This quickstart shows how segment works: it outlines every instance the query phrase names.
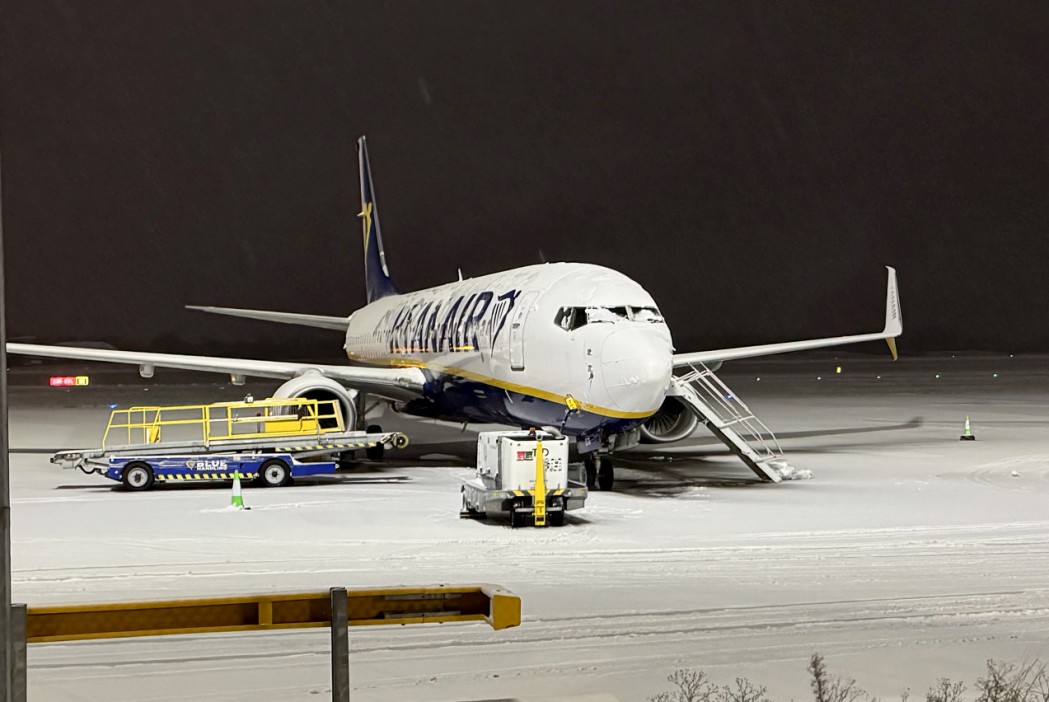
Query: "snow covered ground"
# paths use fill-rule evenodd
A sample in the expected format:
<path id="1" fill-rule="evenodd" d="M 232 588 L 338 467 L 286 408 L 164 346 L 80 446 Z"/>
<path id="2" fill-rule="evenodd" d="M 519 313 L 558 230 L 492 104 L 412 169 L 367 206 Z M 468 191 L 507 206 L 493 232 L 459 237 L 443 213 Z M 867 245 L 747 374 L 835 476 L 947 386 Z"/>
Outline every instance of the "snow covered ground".
<path id="1" fill-rule="evenodd" d="M 244 388 L 157 385 L 56 390 L 15 382 L 10 395 L 14 599 L 35 605 L 407 584 L 493 582 L 523 597 L 524 623 L 517 629 L 494 632 L 482 624 L 351 628 L 351 680 L 354 701 L 572 700 L 641 700 L 667 688 L 665 677 L 679 667 L 703 668 L 719 683 L 741 675 L 768 687 L 772 700 L 808 699 L 807 660 L 814 651 L 825 655 L 830 669 L 887 700 L 909 688 L 919 696 L 941 675 L 975 681 L 986 659 L 1049 660 L 1049 358 L 868 359 L 862 358 L 736 363 L 720 374 L 777 434 L 794 467 L 811 470 L 814 479 L 763 485 L 702 430 L 686 444 L 632 452 L 617 459 L 617 492 L 598 494 L 562 528 L 511 530 L 506 524 L 459 520 L 459 480 L 471 473 L 473 434 L 410 419 L 385 417 L 384 426 L 409 430 L 414 445 L 387 463 L 278 490 L 245 489 L 249 512 L 227 511 L 228 488 L 165 488 L 144 495 L 118 491 L 108 480 L 51 467 L 44 450 L 97 444 L 110 403 L 208 401 L 242 396 Z M 29 694 L 35 700 L 312 700 L 330 697 L 327 630 L 33 645 L 29 655 Z M 977 442 L 959 442 L 964 416 L 970 415 Z"/>

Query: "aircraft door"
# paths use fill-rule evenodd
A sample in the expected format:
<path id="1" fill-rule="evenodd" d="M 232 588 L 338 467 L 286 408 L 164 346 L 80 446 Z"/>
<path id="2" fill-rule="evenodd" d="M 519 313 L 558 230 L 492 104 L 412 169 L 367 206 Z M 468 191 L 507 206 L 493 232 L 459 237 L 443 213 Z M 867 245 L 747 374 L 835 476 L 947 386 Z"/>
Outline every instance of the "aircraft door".
<path id="1" fill-rule="evenodd" d="M 525 366 L 524 346 L 525 338 L 524 332 L 526 319 L 539 293 L 534 291 L 525 294 L 520 305 L 514 310 L 510 323 L 509 341 L 510 347 L 510 362 L 511 370 L 518 371 L 524 370 Z"/>

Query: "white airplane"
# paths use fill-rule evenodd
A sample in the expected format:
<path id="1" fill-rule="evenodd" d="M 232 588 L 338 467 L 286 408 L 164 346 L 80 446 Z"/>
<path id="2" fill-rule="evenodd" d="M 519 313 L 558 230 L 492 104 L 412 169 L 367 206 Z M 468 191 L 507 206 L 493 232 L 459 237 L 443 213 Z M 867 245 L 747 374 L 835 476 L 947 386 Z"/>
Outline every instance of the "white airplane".
<path id="1" fill-rule="evenodd" d="M 358 140 L 367 305 L 346 317 L 209 307 L 191 307 L 212 313 L 328 329 L 345 333 L 344 349 L 352 365 L 331 365 L 10 343 L 8 353 L 139 365 L 142 377 L 151 377 L 156 367 L 229 373 L 235 384 L 250 376 L 285 380 L 273 396 L 339 400 L 349 425 L 364 426 L 364 396 L 372 395 L 390 402 L 398 412 L 462 422 L 491 422 L 519 427 L 551 427 L 576 438 L 590 481 L 611 490 L 614 474 L 608 453 L 644 441 L 669 443 L 689 436 L 699 421 L 673 389 L 672 375 L 695 364 L 720 365 L 722 361 L 885 339 L 896 358 L 894 339 L 903 332 L 894 268 L 889 268 L 885 326 L 881 332 L 675 355 L 670 332 L 652 297 L 638 283 L 609 268 L 579 263 L 553 263 L 527 266 L 399 295 L 387 269 L 365 138 Z"/>

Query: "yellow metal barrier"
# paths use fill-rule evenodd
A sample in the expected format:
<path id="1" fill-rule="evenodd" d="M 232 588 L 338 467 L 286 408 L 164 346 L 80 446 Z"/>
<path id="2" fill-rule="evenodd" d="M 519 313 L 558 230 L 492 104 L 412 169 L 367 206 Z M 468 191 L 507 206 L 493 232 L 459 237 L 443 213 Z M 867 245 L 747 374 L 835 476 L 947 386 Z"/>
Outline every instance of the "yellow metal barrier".
<path id="1" fill-rule="evenodd" d="M 157 443 L 163 440 L 216 442 L 260 438 L 289 437 L 315 437 L 346 431 L 338 400 L 318 400 L 302 398 L 272 399 L 264 400 L 177 406 L 144 406 L 113 410 L 103 438 L 102 448 L 124 445 Z"/>
<path id="2" fill-rule="evenodd" d="M 330 592 L 246 596 L 229 598 L 59 606 L 27 608 L 26 640 L 30 643 L 125 637 L 322 627 L 331 627 L 332 613 Z M 483 620 L 496 630 L 518 626 L 521 620 L 521 598 L 495 585 L 408 587 L 347 590 L 347 625 L 378 625 L 428 623 Z"/>

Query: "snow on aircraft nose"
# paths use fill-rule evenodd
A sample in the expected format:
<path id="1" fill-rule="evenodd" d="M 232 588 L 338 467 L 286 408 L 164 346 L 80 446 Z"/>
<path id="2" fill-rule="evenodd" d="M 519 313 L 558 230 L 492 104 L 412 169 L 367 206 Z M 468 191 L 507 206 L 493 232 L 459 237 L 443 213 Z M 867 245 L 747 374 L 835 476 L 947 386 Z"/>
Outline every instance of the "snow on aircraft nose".
<path id="1" fill-rule="evenodd" d="M 653 412 L 660 407 L 666 393 L 672 370 L 672 349 L 668 338 L 652 329 L 621 329 L 614 332 L 605 340 L 601 350 L 603 382 L 615 409 L 631 412 Z"/>

